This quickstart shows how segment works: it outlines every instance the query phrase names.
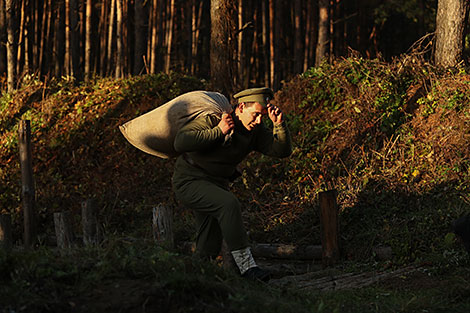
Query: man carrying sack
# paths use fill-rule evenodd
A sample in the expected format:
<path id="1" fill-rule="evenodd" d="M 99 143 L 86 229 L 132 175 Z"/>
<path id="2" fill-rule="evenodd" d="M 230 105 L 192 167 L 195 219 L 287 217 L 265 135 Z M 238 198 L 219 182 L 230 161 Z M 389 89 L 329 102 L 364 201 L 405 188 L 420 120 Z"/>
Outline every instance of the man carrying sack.
<path id="1" fill-rule="evenodd" d="M 243 277 L 255 280 L 268 281 L 269 273 L 256 265 L 249 246 L 247 233 L 242 220 L 240 202 L 228 189 L 229 182 L 239 175 L 236 169 L 237 165 L 252 151 L 257 151 L 269 156 L 278 157 L 288 157 L 292 151 L 291 138 L 282 111 L 268 101 L 274 96 L 271 89 L 264 87 L 244 90 L 234 95 L 237 104 L 231 113 L 201 115 L 182 126 L 176 134 L 174 141 L 174 150 L 181 154 L 176 161 L 172 182 L 176 198 L 194 212 L 198 230 L 196 242 L 196 250 L 201 257 L 214 258 L 219 255 L 224 238 Z M 262 123 L 262 118 L 267 115 L 274 125 L 272 130 L 265 127 Z"/>

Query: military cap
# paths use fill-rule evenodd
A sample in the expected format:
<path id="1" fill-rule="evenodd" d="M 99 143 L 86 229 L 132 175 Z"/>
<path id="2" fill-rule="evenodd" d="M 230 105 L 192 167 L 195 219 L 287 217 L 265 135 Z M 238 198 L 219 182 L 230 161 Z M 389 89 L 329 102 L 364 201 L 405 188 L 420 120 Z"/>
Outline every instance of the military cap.
<path id="1" fill-rule="evenodd" d="M 270 88 L 266 87 L 260 87 L 258 88 L 252 88 L 243 90 L 237 93 L 233 96 L 237 101 L 238 103 L 251 102 L 257 102 L 266 107 L 269 102 L 269 100 L 273 98 L 274 94 L 272 90 Z"/>

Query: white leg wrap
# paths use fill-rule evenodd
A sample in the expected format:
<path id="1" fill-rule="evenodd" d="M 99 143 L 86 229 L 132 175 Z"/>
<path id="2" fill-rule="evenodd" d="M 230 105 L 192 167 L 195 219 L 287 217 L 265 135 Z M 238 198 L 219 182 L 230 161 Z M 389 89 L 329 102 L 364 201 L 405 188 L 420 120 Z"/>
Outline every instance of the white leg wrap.
<path id="1" fill-rule="evenodd" d="M 249 247 L 243 249 L 232 251 L 231 252 L 238 267 L 242 275 L 249 269 L 257 266 L 252 255 L 251 250 Z"/>

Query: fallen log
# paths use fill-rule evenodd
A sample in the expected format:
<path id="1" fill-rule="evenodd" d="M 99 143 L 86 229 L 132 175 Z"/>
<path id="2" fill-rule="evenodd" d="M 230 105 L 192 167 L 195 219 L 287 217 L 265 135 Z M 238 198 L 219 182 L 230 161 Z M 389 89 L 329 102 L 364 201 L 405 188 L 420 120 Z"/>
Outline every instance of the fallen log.
<path id="1" fill-rule="evenodd" d="M 253 243 L 251 246 L 252 253 L 255 258 L 278 259 L 301 260 L 321 260 L 323 251 L 321 245 L 310 245 L 300 246 L 289 244 Z M 392 257 L 392 251 L 391 247 L 374 247 L 372 250 L 374 257 L 379 260 L 390 260 Z M 187 253 L 194 253 L 195 249 L 195 243 L 191 242 L 185 242 L 180 244 L 180 248 Z"/>
<path id="2" fill-rule="evenodd" d="M 351 273 L 332 275 L 330 273 L 323 271 L 316 272 L 299 275 L 288 276 L 272 280 L 268 283 L 278 286 L 285 287 L 291 287 L 304 290 L 315 289 L 315 290 L 326 291 L 350 289 L 355 289 L 369 286 L 383 280 L 412 273 L 418 270 L 418 267 L 412 266 L 392 271 L 374 271 L 362 273 Z"/>
<path id="3" fill-rule="evenodd" d="M 282 244 L 268 244 L 258 243 L 256 244 L 252 244 L 251 247 L 252 252 L 255 257 L 271 258 L 294 259 L 301 260 L 305 260 L 322 259 L 322 245 L 313 245 L 301 246 Z"/>

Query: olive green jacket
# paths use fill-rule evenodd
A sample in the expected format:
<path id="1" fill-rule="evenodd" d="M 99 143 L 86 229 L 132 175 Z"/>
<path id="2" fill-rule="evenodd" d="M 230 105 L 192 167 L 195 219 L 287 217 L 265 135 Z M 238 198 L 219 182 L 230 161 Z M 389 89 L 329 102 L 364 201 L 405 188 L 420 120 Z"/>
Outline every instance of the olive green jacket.
<path id="1" fill-rule="evenodd" d="M 195 119 L 184 126 L 179 130 L 175 138 L 174 145 L 176 151 L 184 154 L 177 161 L 175 168 L 175 174 L 196 175 L 204 173 L 214 177 L 226 178 L 228 179 L 233 176 L 236 171 L 236 167 L 251 151 L 257 151 L 270 156 L 279 157 L 286 157 L 290 155 L 292 151 L 291 137 L 289 131 L 285 122 L 279 125 L 274 125 L 272 131 L 261 124 L 249 131 L 234 117 L 235 127 L 231 137 L 228 141 L 218 126 L 220 118 L 214 115 L 209 115 L 204 117 Z M 188 160 L 193 166 L 187 166 Z"/>

